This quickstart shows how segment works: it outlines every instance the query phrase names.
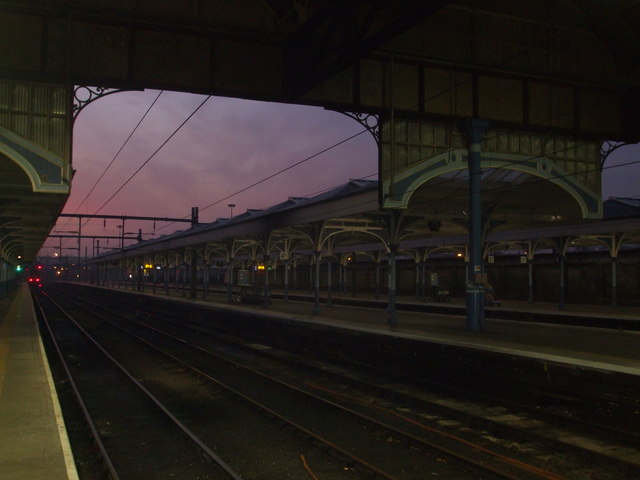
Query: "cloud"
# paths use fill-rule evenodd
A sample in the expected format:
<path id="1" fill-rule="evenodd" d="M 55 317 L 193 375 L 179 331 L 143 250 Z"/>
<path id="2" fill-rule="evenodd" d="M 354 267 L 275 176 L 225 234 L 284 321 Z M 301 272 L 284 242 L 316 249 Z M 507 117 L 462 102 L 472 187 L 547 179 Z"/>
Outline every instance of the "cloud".
<path id="1" fill-rule="evenodd" d="M 237 204 L 234 215 L 250 208 L 264 208 L 285 200 L 290 196 L 304 196 L 347 182 L 349 178 L 365 176 L 377 170 L 377 149 L 371 136 L 367 133 L 239 194 L 234 194 L 363 130 L 357 122 L 341 114 L 320 108 L 212 97 L 100 213 L 106 214 L 169 217 L 181 217 L 189 214 L 192 206 L 203 207 L 216 203 L 201 214 L 208 221 L 229 215 L 228 202 Z M 104 97 L 88 105 L 79 115 L 74 127 L 73 166 L 77 171 L 65 212 L 74 212 L 155 99 L 159 91 L 117 93 Z M 206 97 L 174 92 L 164 92 L 79 211 L 92 215 L 146 161 Z M 115 233 L 116 221 L 109 221 L 106 229 L 102 220 L 92 220 L 83 227 L 83 232 L 91 234 Z M 64 224 L 73 225 L 75 221 L 60 220 L 58 230 Z M 131 228 L 141 228 L 131 222 Z M 171 228 L 185 228 L 176 224 Z M 160 233 L 170 233 L 170 228 Z"/>

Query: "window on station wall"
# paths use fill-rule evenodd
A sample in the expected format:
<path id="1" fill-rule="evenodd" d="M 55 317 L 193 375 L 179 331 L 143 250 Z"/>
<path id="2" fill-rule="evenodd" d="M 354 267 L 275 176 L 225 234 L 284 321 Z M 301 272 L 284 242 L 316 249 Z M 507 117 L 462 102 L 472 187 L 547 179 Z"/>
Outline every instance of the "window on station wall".
<path id="1" fill-rule="evenodd" d="M 395 170 L 402 170 L 425 161 L 437 155 L 453 149 L 464 148 L 465 143 L 461 133 L 455 124 L 443 122 L 430 122 L 398 118 L 394 120 L 395 161 L 393 167 L 391 164 L 391 122 L 383 122 L 381 136 L 382 147 L 381 152 L 381 160 L 384 172 L 391 168 Z"/>
<path id="2" fill-rule="evenodd" d="M 34 83 L 3 80 L 0 84 L 0 126 L 40 146 L 64 159 L 68 159 L 70 150 L 69 117 L 69 88 L 63 85 Z"/>
<path id="3" fill-rule="evenodd" d="M 525 155 L 535 159 L 544 157 L 553 160 L 556 165 L 568 174 L 574 176 L 576 180 L 594 192 L 599 193 L 601 188 L 600 175 L 600 144 L 590 140 L 573 139 L 569 137 L 497 130 L 488 130 L 485 136 L 483 151 L 489 152 Z"/>

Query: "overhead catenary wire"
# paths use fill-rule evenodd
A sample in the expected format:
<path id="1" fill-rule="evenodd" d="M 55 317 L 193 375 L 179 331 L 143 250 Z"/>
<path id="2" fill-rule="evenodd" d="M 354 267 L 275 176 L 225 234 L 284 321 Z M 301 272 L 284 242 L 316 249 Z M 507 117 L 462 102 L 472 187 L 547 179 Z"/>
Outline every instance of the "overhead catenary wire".
<path id="1" fill-rule="evenodd" d="M 126 186 L 160 151 L 182 128 L 202 107 L 211 97 L 209 94 L 193 111 L 165 140 L 137 169 L 94 213 L 94 215 L 101 211 L 119 192 L 123 190 Z"/>
<path id="2" fill-rule="evenodd" d="M 268 176 L 261 180 L 241 189 L 234 193 L 210 204 L 202 208 L 202 210 L 208 209 L 208 208 L 230 198 L 235 195 L 242 193 L 284 172 L 296 167 L 310 159 L 308 158 L 298 162 Z M 464 80 L 456 83 L 456 85 L 448 87 L 441 92 L 435 94 L 428 99 L 432 99 L 445 94 L 453 88 L 457 88 L 458 86 L 468 82 L 468 80 Z M 500 65 L 504 65 L 525 54 L 529 50 L 526 49 L 500 63 Z M 557 36 L 547 38 L 543 43 L 547 43 L 555 40 L 562 35 L 564 35 L 564 32 L 559 32 Z M 112 197 L 116 195 L 125 186 L 123 185 Z M 358 134 L 351 137 L 354 138 L 365 131 L 364 130 Z M 507 168 L 509 165 L 505 165 L 498 168 Z M 127 183 L 132 179 L 128 179 L 126 183 Z M 110 199 L 105 203 L 109 203 Z"/>
<path id="3" fill-rule="evenodd" d="M 160 97 L 164 92 L 162 89 L 157 95 L 123 143 L 116 153 L 85 196 L 73 213 L 77 213 L 80 208 L 85 202 L 92 193 L 108 171 L 124 148 L 128 143 L 147 116 L 151 110 L 157 102 Z"/>
<path id="4" fill-rule="evenodd" d="M 431 200 L 427 203 L 415 203 L 411 206 L 432 206 L 442 202 L 466 198 L 468 192 L 464 192 L 451 195 L 450 194 L 435 200 Z M 631 165 L 636 165 L 640 164 L 640 160 L 635 160 L 624 163 L 600 168 L 599 166 L 591 171 L 609 170 L 623 167 Z M 344 208 L 351 211 L 355 207 L 361 206 L 364 207 L 368 206 L 368 203 L 362 203 L 360 204 L 350 204 Z M 511 185 L 507 185 L 493 189 L 493 191 L 506 190 L 517 188 Z M 310 196 L 316 195 L 340 186 L 341 185 L 336 185 L 309 195 Z M 556 175 L 552 177 L 555 179 L 560 179 L 573 176 L 570 174 L 565 174 L 563 175 Z M 538 178 L 530 183 L 541 183 L 550 180 L 546 178 Z M 339 216 L 341 212 L 340 207 L 332 212 Z M 366 176 L 369 177 L 376 175 L 376 173 Z M 450 181 L 456 181 L 454 179 Z"/>
<path id="5" fill-rule="evenodd" d="M 90 196 L 108 171 L 124 148 L 128 143 L 156 103 L 160 97 L 164 92 L 164 90 L 160 91 L 146 111 L 120 147 L 109 163 L 103 171 L 80 203 L 72 213 L 76 214 Z M 68 219 L 61 228 L 64 229 L 68 224 L 72 220 Z M 82 225 L 83 227 L 89 222 L 88 218 Z"/>
<path id="6" fill-rule="evenodd" d="M 230 198 L 246 191 L 279 175 L 313 159 L 365 133 L 368 130 L 362 130 L 319 151 L 297 162 L 286 167 L 255 182 L 254 183 L 243 188 L 200 209 L 201 212 Z"/>
<path id="7" fill-rule="evenodd" d="M 158 150 L 141 165 L 124 184 L 119 187 L 112 195 L 99 209 L 94 212 L 94 216 L 96 214 L 104 208 L 137 174 L 155 155 L 168 142 L 177 131 L 173 131 L 175 132 L 160 146 Z M 221 13 L 224 8 L 229 4 L 229 0 L 224 0 L 215 12 L 213 16 L 213 19 L 217 18 Z M 283 21 L 289 18 L 292 14 L 296 12 L 295 6 L 292 6 L 287 13 L 282 16 Z M 273 34 L 277 31 L 275 25 L 271 30 L 266 32 L 262 40 L 266 40 Z M 210 94 L 198 108 L 197 106 L 196 112 L 211 96 Z M 187 121 L 195 114 L 195 110 L 187 119 Z M 186 122 L 186 121 L 178 127 L 178 131 Z M 261 39 L 257 39 L 254 44 L 257 44 Z M 228 78 L 231 74 L 229 72 L 227 76 Z M 134 132 L 132 132 L 129 137 L 130 138 Z M 73 213 L 77 213 L 77 210 Z"/>
<path id="8" fill-rule="evenodd" d="M 247 187 L 241 189 L 202 208 L 201 211 L 220 203 L 248 190 L 272 178 L 305 162 L 305 159 L 267 177 Z M 471 78 L 457 82 L 452 86 L 447 87 L 426 99 L 425 102 L 435 99 L 446 94 L 452 90 L 471 82 Z M 524 49 L 499 63 L 496 68 L 503 67 L 529 53 L 535 47 L 530 47 Z M 548 45 L 556 40 L 566 34 L 566 30 L 559 30 L 556 35 L 547 37 L 544 42 L 540 42 L 537 47 L 546 44 Z M 540 124 L 554 120 L 565 116 L 572 113 L 568 112 L 553 116 L 547 119 L 540 120 Z M 516 164 L 517 162 L 512 163 L 498 168 L 506 168 L 510 165 Z M 419 107 L 419 105 L 414 105 L 413 108 Z M 359 135 L 355 135 L 350 138 L 354 138 Z M 369 130 L 364 129 L 361 133 Z M 593 23 L 591 21 L 587 23 Z M 452 151 L 453 149 L 448 150 Z"/>
<path id="9" fill-rule="evenodd" d="M 220 203 L 248 190 L 253 187 L 275 177 L 280 174 L 292 169 L 312 159 L 317 157 L 321 154 L 347 142 L 370 130 L 364 129 L 359 132 L 336 143 L 285 168 L 231 194 L 211 203 L 202 209 L 203 210 Z M 561 149 L 545 152 L 537 156 L 528 156 L 525 160 L 529 161 L 538 158 L 543 158 L 550 155 L 552 156 L 574 148 L 589 145 L 585 143 L 583 144 L 575 144 Z M 519 164 L 524 160 L 521 158 L 495 168 L 495 170 L 501 170 Z M 549 122 L 567 114 L 563 113 L 541 120 L 541 122 Z M 439 200 L 431 200 L 434 204 L 452 198 L 451 195 L 449 195 Z M 599 166 L 595 169 L 581 173 L 588 173 L 592 171 L 600 171 L 610 168 Z M 492 137 L 485 137 L 484 142 L 498 137 L 503 132 L 498 132 Z M 456 177 L 440 183 L 440 185 L 457 181 Z M 556 177 L 558 178 L 571 177 L 573 174 L 568 173 L 564 175 Z M 453 147 L 441 153 L 445 154 L 454 152 Z M 161 229 L 170 226 L 171 222 L 159 228 Z M 630 162 L 621 166 L 631 165 L 637 162 Z M 326 191 L 339 185 L 319 191 Z M 380 170 L 378 174 L 388 173 Z M 303 195 L 306 196 L 311 196 L 317 193 Z M 421 161 L 426 160 L 431 157 L 425 157 Z M 371 174 L 362 179 L 376 175 Z M 465 197 L 466 193 L 460 195 Z"/>
<path id="10" fill-rule="evenodd" d="M 420 206 L 435 205 L 440 202 L 451 201 L 449 200 L 464 199 L 468 194 L 465 192 L 446 196 L 436 200 L 429 200 L 428 203 L 416 203 L 411 206 Z M 631 165 L 640 165 L 640 160 L 634 160 L 623 164 L 606 167 L 604 169 L 613 169 Z M 351 204 L 342 208 L 351 211 L 355 207 L 366 207 L 369 203 L 362 203 L 358 204 Z M 499 190 L 505 190 L 517 188 L 511 185 L 500 187 L 493 189 L 494 191 Z M 545 178 L 539 178 L 531 182 L 534 183 L 539 183 L 549 181 Z M 567 177 L 572 175 L 567 174 L 565 175 L 557 175 L 552 178 L 560 179 Z M 336 208 L 333 212 L 339 215 L 341 211 L 341 208 Z M 640 198 L 639 194 L 637 198 Z"/>

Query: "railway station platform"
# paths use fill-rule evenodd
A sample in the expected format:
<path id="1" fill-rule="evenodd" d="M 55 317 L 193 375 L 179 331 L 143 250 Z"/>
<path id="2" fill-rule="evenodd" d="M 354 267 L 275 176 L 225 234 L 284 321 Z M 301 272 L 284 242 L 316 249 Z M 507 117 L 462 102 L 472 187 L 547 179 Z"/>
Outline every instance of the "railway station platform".
<path id="1" fill-rule="evenodd" d="M 502 301 L 501 305 L 488 308 L 483 330 L 479 332 L 468 331 L 465 327 L 464 304 L 460 299 L 452 299 L 450 303 L 436 303 L 426 304 L 412 297 L 397 298 L 398 305 L 407 308 L 397 310 L 398 326 L 390 326 L 387 322 L 388 316 L 384 299 L 375 300 L 364 295 L 354 298 L 347 295 L 334 297 L 334 306 L 327 306 L 325 297 L 321 299 L 319 315 L 312 314 L 312 296 L 305 292 L 290 292 L 290 298 L 305 298 L 309 301 L 285 301 L 279 298 L 282 292 L 273 291 L 270 306 L 238 304 L 228 304 L 222 292 L 209 294 L 206 301 L 184 298 L 181 290 L 172 290 L 170 296 L 179 301 L 199 304 L 230 311 L 250 312 L 265 318 L 281 319 L 304 324 L 322 324 L 336 328 L 421 341 L 501 354 L 567 366 L 640 376 L 640 307 L 614 307 L 602 305 L 567 305 L 567 310 L 559 310 L 558 304 L 520 301 Z M 155 294 L 159 297 L 166 298 L 165 294 Z M 419 311 L 431 307 L 433 311 Z"/>
<path id="2" fill-rule="evenodd" d="M 36 317 L 28 287 L 23 284 L 0 302 L 0 478 L 7 480 L 77 480 L 77 474 L 58 400 L 39 332 Z"/>
<path id="3" fill-rule="evenodd" d="M 539 323 L 535 321 L 536 314 L 564 316 L 568 313 L 550 305 L 536 305 L 532 308 L 524 302 L 503 303 L 500 310 L 503 314 L 501 319 L 492 318 L 489 313 L 482 332 L 467 331 L 465 326 L 464 305 L 459 304 L 460 314 L 427 313 L 412 311 L 398 311 L 398 326 L 390 326 L 387 322 L 388 312 L 383 308 L 354 307 L 346 305 L 322 306 L 318 315 L 311 314 L 311 304 L 300 302 L 285 302 L 281 300 L 272 300 L 271 306 L 266 308 L 258 306 L 248 307 L 242 305 L 234 308 L 249 308 L 284 316 L 305 322 L 322 323 L 343 328 L 396 337 L 408 338 L 442 344 L 530 358 L 539 360 L 640 376 L 640 332 L 617 329 L 607 329 L 563 324 Z M 572 307 L 571 314 L 577 317 L 596 318 L 610 318 L 619 316 L 623 322 L 640 319 L 640 308 L 634 316 L 634 309 L 628 309 L 623 314 L 604 307 L 591 311 L 581 307 Z M 519 311 L 533 312 L 531 321 L 512 321 L 505 319 L 509 312 Z M 411 303 L 410 300 L 398 299 L 398 303 Z M 226 309 L 234 307 L 225 304 Z"/>

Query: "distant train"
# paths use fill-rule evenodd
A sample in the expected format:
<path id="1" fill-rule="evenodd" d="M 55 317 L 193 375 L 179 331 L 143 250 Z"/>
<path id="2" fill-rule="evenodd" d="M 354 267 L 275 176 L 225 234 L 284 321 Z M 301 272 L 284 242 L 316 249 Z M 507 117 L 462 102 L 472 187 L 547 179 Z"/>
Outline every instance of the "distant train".
<path id="1" fill-rule="evenodd" d="M 42 272 L 43 266 L 39 264 L 35 264 L 29 272 L 28 270 L 28 275 L 27 280 L 29 284 L 39 287 L 43 287 Z"/>

